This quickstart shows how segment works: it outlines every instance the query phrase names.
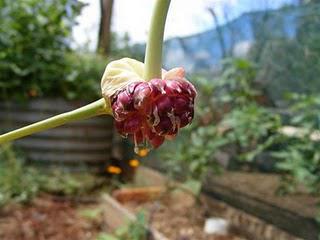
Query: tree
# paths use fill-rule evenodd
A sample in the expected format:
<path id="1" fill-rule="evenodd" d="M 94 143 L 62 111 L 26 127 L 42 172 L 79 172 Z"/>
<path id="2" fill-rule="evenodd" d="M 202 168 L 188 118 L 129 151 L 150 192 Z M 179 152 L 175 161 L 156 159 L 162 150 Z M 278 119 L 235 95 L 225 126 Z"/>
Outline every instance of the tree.
<path id="1" fill-rule="evenodd" d="M 111 34 L 111 25 L 113 5 L 114 1 L 112 0 L 100 0 L 101 14 L 100 25 L 99 29 L 98 46 L 97 50 L 102 53 L 104 54 L 108 54 L 110 50 Z"/>

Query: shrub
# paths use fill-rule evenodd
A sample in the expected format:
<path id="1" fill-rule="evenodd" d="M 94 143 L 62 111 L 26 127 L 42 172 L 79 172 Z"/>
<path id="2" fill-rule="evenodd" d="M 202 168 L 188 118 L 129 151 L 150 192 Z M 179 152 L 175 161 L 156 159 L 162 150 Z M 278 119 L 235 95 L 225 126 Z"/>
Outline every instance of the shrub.
<path id="1" fill-rule="evenodd" d="M 6 146 L 0 148 L 0 207 L 9 202 L 27 202 L 37 195 L 40 189 L 39 181 L 40 177 L 33 168 L 24 168 L 23 163 L 23 159 L 20 155 L 15 153 L 9 145 L 4 145 Z"/>
<path id="2" fill-rule="evenodd" d="M 105 68 L 107 64 L 107 60 L 103 56 L 94 54 L 87 53 L 77 54 L 73 53 L 67 55 L 68 66 L 69 66 L 68 74 L 65 78 L 61 83 L 60 88 L 60 95 L 67 99 L 74 100 L 72 99 L 90 100 L 94 100 L 101 96 L 100 81 Z"/>
<path id="3" fill-rule="evenodd" d="M 53 0 L 49 1 L 35 0 L 0 0 L 0 17 L 1 21 L 0 26 L 1 30 L 0 39 L 0 98 L 5 99 L 18 99 L 41 95 L 50 96 L 58 94 L 63 89 L 64 83 L 68 69 L 68 65 L 66 55 L 70 51 L 69 46 L 72 27 L 75 23 L 74 19 L 79 13 L 83 5 L 79 2 L 75 0 Z"/>
<path id="4" fill-rule="evenodd" d="M 296 136 L 298 137 L 282 138 L 283 146 L 279 151 L 273 153 L 273 155 L 280 160 L 277 166 L 282 172 L 289 175 L 285 179 L 285 183 L 283 190 L 291 192 L 294 191 L 297 184 L 301 184 L 305 186 L 309 192 L 319 196 L 320 190 L 320 144 L 319 139 L 312 139 L 312 136 L 319 131 L 319 122 L 320 116 L 319 112 L 320 106 L 320 95 L 291 94 L 290 97 L 291 101 L 290 106 L 290 111 L 292 116 L 290 119 L 290 125 L 303 129 L 304 133 L 302 137 Z"/>

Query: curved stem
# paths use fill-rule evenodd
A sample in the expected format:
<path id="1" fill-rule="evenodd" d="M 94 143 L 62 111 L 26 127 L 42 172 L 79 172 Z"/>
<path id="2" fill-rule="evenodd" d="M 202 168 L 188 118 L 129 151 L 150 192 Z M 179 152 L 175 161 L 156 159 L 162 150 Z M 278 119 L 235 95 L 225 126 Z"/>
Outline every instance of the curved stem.
<path id="1" fill-rule="evenodd" d="M 153 16 L 152 17 L 148 40 L 146 48 L 145 61 L 144 79 L 148 81 L 154 78 L 161 78 L 162 60 L 162 51 L 164 31 L 166 19 L 170 3 L 170 0 L 156 0 L 156 4 L 154 10 Z"/>
<path id="2" fill-rule="evenodd" d="M 57 127 L 72 121 L 81 120 L 100 115 L 105 114 L 112 114 L 110 107 L 107 106 L 105 99 L 103 98 L 99 100 L 78 109 L 58 115 L 42 121 L 32 124 L 10 132 L 2 135 L 0 135 L 0 144 L 12 141 L 16 139 L 20 138 L 45 130 Z"/>

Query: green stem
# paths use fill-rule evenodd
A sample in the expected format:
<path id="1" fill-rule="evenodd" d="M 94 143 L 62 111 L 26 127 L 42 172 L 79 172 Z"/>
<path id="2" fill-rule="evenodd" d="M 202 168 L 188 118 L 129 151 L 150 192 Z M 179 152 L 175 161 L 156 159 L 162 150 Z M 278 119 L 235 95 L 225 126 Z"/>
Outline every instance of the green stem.
<path id="1" fill-rule="evenodd" d="M 103 98 L 99 100 L 78 109 L 58 115 L 42 121 L 21 128 L 2 135 L 0 135 L 0 144 L 12 141 L 16 139 L 24 137 L 32 134 L 38 132 L 57 127 L 72 121 L 81 120 L 85 119 L 104 114 L 112 114 L 111 111 L 107 105 L 105 100 Z"/>
<path id="2" fill-rule="evenodd" d="M 170 3 L 170 0 L 157 0 L 151 22 L 146 50 L 145 59 L 145 63 L 144 80 L 150 80 L 154 78 L 161 78 L 162 74 L 161 75 L 162 65 L 162 51 L 164 31 L 166 19 Z"/>

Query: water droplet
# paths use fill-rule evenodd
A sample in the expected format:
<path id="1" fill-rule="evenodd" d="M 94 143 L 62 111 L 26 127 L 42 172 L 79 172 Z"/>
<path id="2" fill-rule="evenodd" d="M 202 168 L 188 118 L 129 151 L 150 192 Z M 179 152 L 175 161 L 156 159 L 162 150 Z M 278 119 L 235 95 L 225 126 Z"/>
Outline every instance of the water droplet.
<path id="1" fill-rule="evenodd" d="M 147 142 L 147 141 L 142 142 L 144 143 L 139 144 L 135 143 L 134 147 L 134 151 L 138 156 L 142 157 L 146 157 L 150 151 L 150 148 Z"/>

